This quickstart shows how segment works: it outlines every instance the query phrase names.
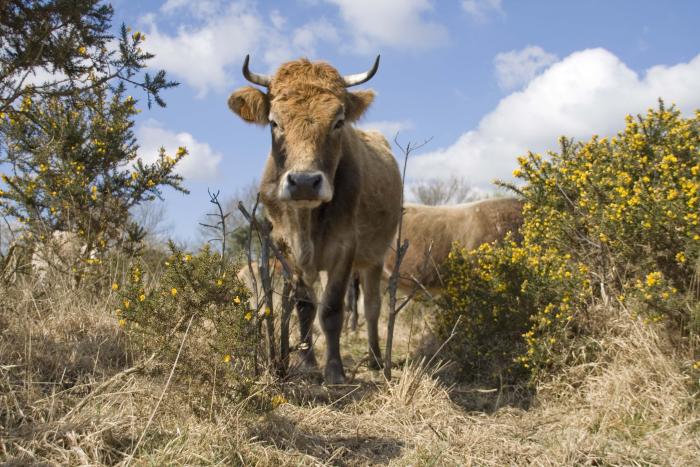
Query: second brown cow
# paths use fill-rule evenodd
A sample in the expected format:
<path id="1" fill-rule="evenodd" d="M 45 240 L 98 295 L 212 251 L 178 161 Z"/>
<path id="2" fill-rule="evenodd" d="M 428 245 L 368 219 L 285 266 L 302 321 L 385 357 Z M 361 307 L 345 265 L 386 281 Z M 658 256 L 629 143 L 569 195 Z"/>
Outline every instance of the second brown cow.
<path id="1" fill-rule="evenodd" d="M 503 239 L 508 232 L 514 232 L 517 238 L 519 229 L 523 222 L 522 211 L 522 201 L 514 198 L 494 198 L 465 204 L 444 206 L 431 206 L 415 204 L 405 204 L 401 237 L 409 240 L 409 247 L 400 267 L 400 288 L 407 290 L 414 286 L 414 278 L 432 293 L 437 292 L 442 288 L 442 280 L 440 274 L 440 267 L 447 258 L 455 241 L 468 250 L 476 249 L 482 244 Z M 390 275 L 395 265 L 395 252 L 392 250 L 385 260 L 384 266 L 386 278 Z M 432 242 L 432 250 L 428 258 L 425 253 Z"/>

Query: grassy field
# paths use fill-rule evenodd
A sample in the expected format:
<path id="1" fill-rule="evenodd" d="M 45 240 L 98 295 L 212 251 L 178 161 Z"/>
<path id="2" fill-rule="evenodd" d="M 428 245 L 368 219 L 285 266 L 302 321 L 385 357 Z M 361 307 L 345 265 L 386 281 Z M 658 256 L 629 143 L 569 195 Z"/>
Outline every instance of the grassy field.
<path id="1" fill-rule="evenodd" d="M 164 391 L 173 361 L 157 361 L 130 371 L 142 359 L 118 324 L 112 310 L 113 297 L 92 295 L 89 291 L 58 287 L 46 291 L 31 283 L 1 290 L 0 324 L 0 460 L 9 465 L 37 464 L 90 465 L 100 464 L 351 465 L 695 465 L 700 458 L 699 413 L 689 379 L 682 371 L 683 356 L 676 354 L 662 327 L 645 326 L 624 310 L 610 308 L 591 311 L 605 317 L 606 337 L 594 343 L 602 350 L 596 362 L 571 367 L 541 383 L 534 391 L 476 386 L 448 386 L 438 368 L 427 369 L 414 361 L 397 370 L 391 383 L 359 366 L 351 383 L 337 388 L 320 385 L 320 373 L 299 374 L 283 385 L 271 381 L 287 400 L 270 412 L 251 412 L 242 404 L 223 405 L 179 379 Z M 416 306 L 398 320 L 396 360 L 403 363 L 426 338 L 432 311 Z M 365 352 L 364 328 L 355 333 L 345 333 L 343 345 L 346 364 L 352 374 Z"/>

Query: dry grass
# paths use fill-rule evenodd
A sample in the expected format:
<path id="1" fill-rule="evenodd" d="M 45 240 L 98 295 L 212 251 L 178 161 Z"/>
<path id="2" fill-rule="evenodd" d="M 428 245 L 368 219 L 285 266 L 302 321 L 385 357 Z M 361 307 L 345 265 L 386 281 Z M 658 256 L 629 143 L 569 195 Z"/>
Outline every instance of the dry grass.
<path id="1" fill-rule="evenodd" d="M 594 361 L 588 358 L 539 386 L 528 410 L 511 405 L 504 394 L 471 388 L 445 389 L 435 371 L 415 364 L 396 372 L 394 381 L 387 385 L 380 376 L 360 369 L 352 385 L 330 388 L 318 384 L 318 375 L 301 376 L 281 387 L 289 402 L 266 414 L 256 414 L 239 406 L 216 405 L 192 394 L 202 394 L 180 382 L 170 387 L 134 458 L 130 457 L 163 388 L 172 362 L 160 362 L 142 371 L 116 378 L 99 394 L 87 398 L 99 385 L 141 360 L 115 321 L 109 296 L 100 297 L 59 287 L 45 292 L 30 285 L 0 291 L 0 460 L 10 464 L 86 464 L 359 465 L 696 465 L 700 456 L 700 412 L 682 361 L 665 339 L 663 329 L 646 326 L 631 318 L 624 310 L 597 309 L 590 312 L 605 317 L 603 337 L 591 343 L 601 349 Z M 420 310 L 399 317 L 398 356 L 415 347 L 422 330 Z M 360 360 L 365 350 L 364 331 L 343 338 L 349 364 Z M 464 407 L 490 407 L 490 411 L 466 411 Z M 73 410 L 84 398 L 86 403 L 78 410 Z"/>

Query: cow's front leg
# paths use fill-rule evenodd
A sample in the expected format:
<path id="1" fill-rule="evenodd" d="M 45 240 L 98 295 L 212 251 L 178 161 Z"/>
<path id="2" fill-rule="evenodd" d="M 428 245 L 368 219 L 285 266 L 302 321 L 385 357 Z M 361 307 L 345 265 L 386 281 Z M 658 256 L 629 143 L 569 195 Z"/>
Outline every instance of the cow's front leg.
<path id="1" fill-rule="evenodd" d="M 316 300 L 312 288 L 304 283 L 303 279 L 299 278 L 297 285 L 295 294 L 297 315 L 299 320 L 300 338 L 300 350 L 301 362 L 304 367 L 311 368 L 316 366 L 316 361 L 313 346 L 313 325 L 316 314 Z"/>
<path id="2" fill-rule="evenodd" d="M 345 252 L 337 261 L 328 273 L 328 280 L 323 294 L 323 298 L 320 307 L 320 321 L 326 340 L 326 358 L 324 376 L 327 384 L 341 384 L 345 382 L 345 376 L 340 353 L 340 339 L 343 323 L 344 299 L 351 271 L 352 257 L 351 252 Z"/>

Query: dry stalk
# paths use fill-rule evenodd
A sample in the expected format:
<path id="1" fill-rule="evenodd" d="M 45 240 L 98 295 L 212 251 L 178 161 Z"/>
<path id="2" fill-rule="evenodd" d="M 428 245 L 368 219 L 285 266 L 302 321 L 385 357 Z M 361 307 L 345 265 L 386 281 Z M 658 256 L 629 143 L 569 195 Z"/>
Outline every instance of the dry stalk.
<path id="1" fill-rule="evenodd" d="M 292 271 L 287 260 L 275 244 L 271 237 L 271 225 L 267 222 L 259 222 L 255 215 L 259 202 L 259 193 L 252 212 L 252 215 L 240 201 L 237 207 L 249 223 L 249 237 L 248 248 L 246 252 L 249 268 L 255 289 L 256 301 L 256 306 L 259 310 L 264 303 L 265 307 L 264 319 L 266 324 L 269 369 L 276 369 L 279 376 L 285 376 L 288 368 L 290 350 L 289 345 L 289 323 L 294 302 L 292 298 L 294 292 Z M 274 323 L 275 310 L 274 303 L 274 290 L 272 286 L 273 266 L 275 260 L 281 264 L 284 283 L 282 295 L 280 339 L 280 358 L 277 358 Z M 258 295 L 258 289 L 255 271 L 253 271 L 253 257 L 251 244 L 253 230 L 255 230 L 261 245 L 260 256 L 258 263 L 258 271 L 263 291 L 263 301 Z M 274 258 L 271 258 L 270 252 Z"/>
<path id="2" fill-rule="evenodd" d="M 128 458 L 126 459 L 125 466 L 129 465 L 143 440 L 148 429 L 161 403 L 173 377 L 176 367 L 195 315 L 191 315 L 190 319 L 180 344 L 180 346 L 164 388 L 163 389 L 159 398 L 146 424 L 142 433 Z"/>
<path id="3" fill-rule="evenodd" d="M 404 155 L 404 162 L 402 176 L 401 209 L 399 213 L 399 219 L 396 240 L 396 251 L 394 268 L 388 282 L 389 306 L 389 313 L 387 325 L 387 338 L 385 350 L 384 377 L 387 381 L 391 381 L 393 340 L 396 317 L 401 310 L 408 304 L 419 288 L 415 287 L 404 300 L 401 304 L 397 305 L 397 293 L 400 267 L 404 257 L 409 247 L 408 239 L 402 240 L 403 208 L 403 188 L 405 184 L 406 171 L 409 156 L 413 151 L 421 148 L 430 142 L 430 138 L 421 143 L 416 145 L 409 142 L 403 147 L 398 140 L 398 132 L 394 138 L 394 142 Z"/>

